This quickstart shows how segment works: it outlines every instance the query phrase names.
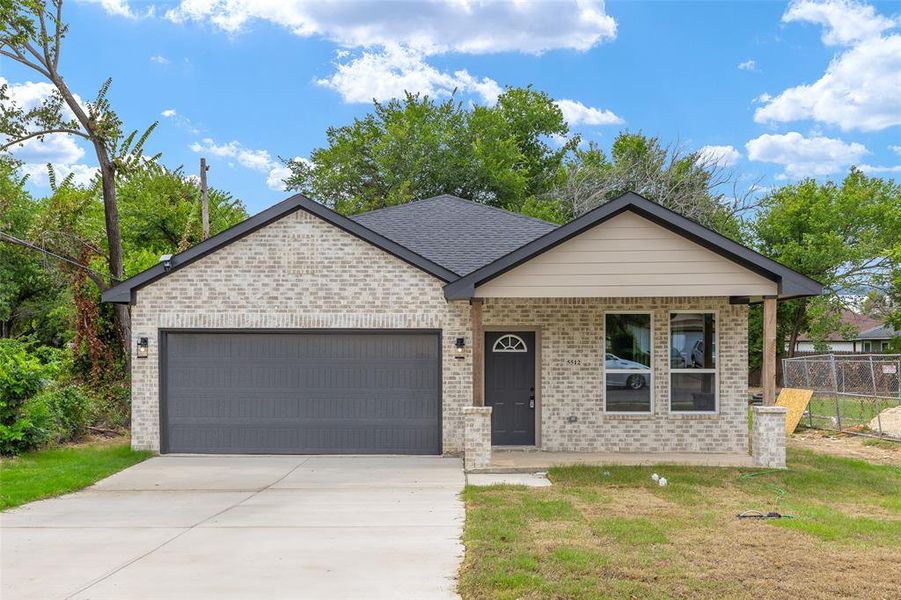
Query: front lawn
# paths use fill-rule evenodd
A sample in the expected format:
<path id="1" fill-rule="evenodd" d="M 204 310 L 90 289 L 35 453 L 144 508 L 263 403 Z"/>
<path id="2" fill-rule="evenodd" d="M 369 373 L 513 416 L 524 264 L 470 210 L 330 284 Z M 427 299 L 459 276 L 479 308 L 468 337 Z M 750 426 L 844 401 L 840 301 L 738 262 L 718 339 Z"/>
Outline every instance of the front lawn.
<path id="1" fill-rule="evenodd" d="M 517 486 L 467 487 L 464 493 L 467 507 L 465 534 L 466 555 L 458 588 L 464 598 L 733 597 L 901 597 L 901 571 L 898 566 L 901 538 L 901 468 L 790 450 L 788 471 L 686 467 L 567 467 L 550 470 L 553 487 L 529 488 Z M 781 512 L 794 518 L 763 521 L 740 521 L 735 515 L 750 509 Z M 661 488 L 650 479 L 654 471 L 668 478 L 669 485 Z"/>
<path id="2" fill-rule="evenodd" d="M 152 453 L 132 451 L 127 440 L 117 440 L 113 442 L 103 441 L 83 445 L 51 448 L 28 453 L 12 458 L 3 457 L 0 461 L 0 509 L 10 508 L 36 500 L 78 490 L 149 457 Z"/>

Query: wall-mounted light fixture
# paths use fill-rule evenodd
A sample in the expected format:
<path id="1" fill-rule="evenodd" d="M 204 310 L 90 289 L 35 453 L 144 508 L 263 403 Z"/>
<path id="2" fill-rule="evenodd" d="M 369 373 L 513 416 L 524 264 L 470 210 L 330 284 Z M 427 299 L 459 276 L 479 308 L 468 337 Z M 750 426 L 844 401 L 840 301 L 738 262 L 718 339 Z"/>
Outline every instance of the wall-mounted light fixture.
<path id="1" fill-rule="evenodd" d="M 465 342 L 465 338 L 461 337 L 457 337 L 455 341 L 455 358 L 459 359 L 463 359 L 464 357 Z"/>
<path id="2" fill-rule="evenodd" d="M 165 254 L 160 257 L 159 262 L 162 263 L 163 267 L 165 271 L 169 271 L 172 266 L 172 254 Z"/>
<path id="3" fill-rule="evenodd" d="M 137 344 L 137 349 L 136 354 L 137 358 L 147 358 L 149 354 L 149 339 L 146 337 L 139 337 Z"/>

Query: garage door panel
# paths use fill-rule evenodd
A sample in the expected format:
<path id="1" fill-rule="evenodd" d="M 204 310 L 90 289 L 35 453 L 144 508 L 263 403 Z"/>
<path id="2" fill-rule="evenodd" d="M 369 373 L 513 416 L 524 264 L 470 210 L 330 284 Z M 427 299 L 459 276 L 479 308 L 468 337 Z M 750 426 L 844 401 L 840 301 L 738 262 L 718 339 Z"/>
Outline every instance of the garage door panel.
<path id="1" fill-rule="evenodd" d="M 440 453 L 440 346 L 437 334 L 413 333 L 171 333 L 167 334 L 165 369 L 164 450 L 174 452 L 294 453 Z"/>

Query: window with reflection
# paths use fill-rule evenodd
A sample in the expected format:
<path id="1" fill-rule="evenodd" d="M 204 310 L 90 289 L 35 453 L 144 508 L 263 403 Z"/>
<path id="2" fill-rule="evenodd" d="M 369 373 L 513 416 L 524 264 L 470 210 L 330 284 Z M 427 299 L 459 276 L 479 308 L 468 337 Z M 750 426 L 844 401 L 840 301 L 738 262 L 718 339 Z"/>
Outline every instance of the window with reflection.
<path id="1" fill-rule="evenodd" d="M 679 312 L 670 314 L 670 412 L 716 412 L 717 406 L 716 314 L 707 312 Z"/>
<path id="2" fill-rule="evenodd" d="M 605 318 L 605 411 L 617 413 L 649 413 L 651 409 L 651 351 L 652 347 L 651 324 L 651 315 L 647 313 L 606 313 Z"/>

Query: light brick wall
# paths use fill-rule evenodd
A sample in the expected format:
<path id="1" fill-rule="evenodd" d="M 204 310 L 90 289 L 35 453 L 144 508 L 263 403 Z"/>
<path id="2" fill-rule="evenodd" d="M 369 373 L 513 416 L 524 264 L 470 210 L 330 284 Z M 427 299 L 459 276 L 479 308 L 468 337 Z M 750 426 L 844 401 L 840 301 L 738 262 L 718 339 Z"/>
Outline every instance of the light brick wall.
<path id="1" fill-rule="evenodd" d="M 463 451 L 463 407 L 471 405 L 471 354 L 467 351 L 465 360 L 454 359 L 454 338 L 465 336 L 470 347 L 469 303 L 445 301 L 440 280 L 301 210 L 279 220 L 139 290 L 132 310 L 133 328 L 132 350 L 140 336 L 151 340 L 149 358 L 133 360 L 132 393 L 132 446 L 141 449 L 159 450 L 159 330 L 165 328 L 255 328 L 442 329 L 443 380 L 443 441 L 445 453 Z"/>
<path id="2" fill-rule="evenodd" d="M 746 403 L 747 379 L 747 307 L 729 305 L 725 298 L 634 299 L 486 299 L 484 311 L 485 327 L 536 328 L 540 342 L 540 445 L 547 450 L 690 451 L 747 451 Z M 139 336 L 151 339 L 149 358 L 133 360 L 132 395 L 132 443 L 135 448 L 159 450 L 159 330 L 184 328 L 255 329 L 369 328 L 374 329 L 418 328 L 442 330 L 443 376 L 443 451 L 456 454 L 464 450 L 464 407 L 471 406 L 471 338 L 468 302 L 446 302 L 440 280 L 303 211 L 299 210 L 139 290 L 133 312 L 133 350 Z M 654 317 L 654 413 L 647 416 L 618 416 L 602 414 L 604 310 L 652 310 Z M 720 408 L 717 416 L 668 415 L 668 314 L 671 309 L 717 309 Z M 464 360 L 455 359 L 455 337 L 466 338 Z"/>
<path id="3" fill-rule="evenodd" d="M 786 437 L 785 424 L 787 409 L 783 407 L 771 406 L 755 406 L 752 410 L 753 423 L 751 440 L 753 462 L 755 466 L 770 468 L 786 468 Z"/>
<path id="4" fill-rule="evenodd" d="M 468 471 L 490 467 L 492 456 L 491 433 L 491 407 L 467 407 L 463 409 L 465 422 L 464 445 L 464 467 Z"/>
<path id="5" fill-rule="evenodd" d="M 621 298 L 617 299 L 486 299 L 483 310 L 485 327 L 492 330 L 504 327 L 537 330 L 540 358 L 540 396 L 538 400 L 540 447 L 553 451 L 720 452 L 748 452 L 747 409 L 747 306 L 729 304 L 726 298 Z M 682 415 L 669 413 L 669 315 L 671 310 L 715 310 L 717 315 L 719 386 L 719 409 L 716 415 Z M 604 311 L 651 311 L 653 332 L 652 371 L 652 413 L 647 415 L 606 415 L 603 410 L 604 376 Z"/>

